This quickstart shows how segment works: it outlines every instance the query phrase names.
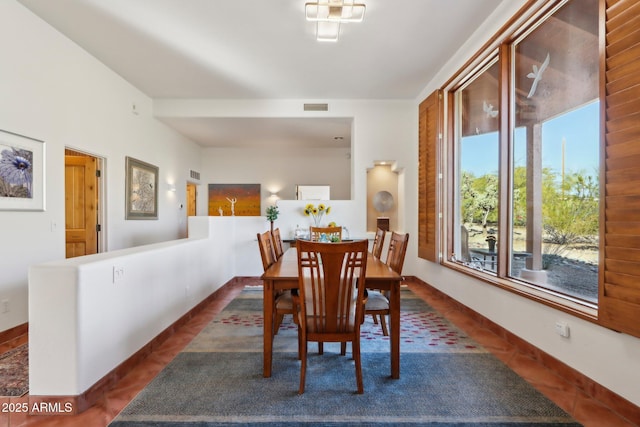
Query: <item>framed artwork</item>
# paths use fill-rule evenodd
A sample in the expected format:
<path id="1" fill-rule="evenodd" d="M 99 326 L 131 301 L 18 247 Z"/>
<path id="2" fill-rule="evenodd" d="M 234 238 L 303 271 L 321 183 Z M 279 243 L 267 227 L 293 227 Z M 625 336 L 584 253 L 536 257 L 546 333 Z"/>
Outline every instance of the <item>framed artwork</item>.
<path id="1" fill-rule="evenodd" d="M 45 142 L 6 131 L 0 130 L 0 210 L 31 211 L 45 211 Z"/>
<path id="2" fill-rule="evenodd" d="M 208 208 L 209 216 L 261 216 L 261 188 L 260 184 L 209 184 L 208 189 Z"/>
<path id="3" fill-rule="evenodd" d="M 130 157 L 126 157 L 126 187 L 125 192 L 126 202 L 126 220 L 142 219 L 147 220 L 154 220 L 158 218 L 158 186 L 159 172 L 158 167 Z"/>

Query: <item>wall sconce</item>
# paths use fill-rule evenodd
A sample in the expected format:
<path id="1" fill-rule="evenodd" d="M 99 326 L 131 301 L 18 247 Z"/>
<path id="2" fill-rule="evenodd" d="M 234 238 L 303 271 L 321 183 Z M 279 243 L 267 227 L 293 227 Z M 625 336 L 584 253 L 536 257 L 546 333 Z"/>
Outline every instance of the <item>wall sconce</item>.
<path id="1" fill-rule="evenodd" d="M 276 192 L 272 192 L 269 197 L 271 200 L 275 200 L 274 201 L 279 199 L 278 193 Z"/>
<path id="2" fill-rule="evenodd" d="M 174 194 L 177 190 L 175 184 L 168 184 L 168 191 L 170 192 L 174 192 Z"/>

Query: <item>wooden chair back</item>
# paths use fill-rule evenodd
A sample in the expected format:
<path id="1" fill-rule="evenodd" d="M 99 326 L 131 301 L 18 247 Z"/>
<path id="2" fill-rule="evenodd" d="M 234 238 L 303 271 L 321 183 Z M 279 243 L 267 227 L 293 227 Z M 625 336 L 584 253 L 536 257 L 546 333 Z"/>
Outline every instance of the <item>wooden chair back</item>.
<path id="1" fill-rule="evenodd" d="M 262 261 L 265 272 L 270 266 L 276 262 L 275 252 L 272 235 L 270 231 L 267 231 L 263 233 L 257 233 L 258 242 Z"/>
<path id="2" fill-rule="evenodd" d="M 390 314 L 389 291 L 383 291 L 379 289 L 370 289 L 368 293 L 368 298 L 365 309 L 365 314 L 371 314 L 376 324 L 379 318 L 384 337 L 389 335 L 385 317 Z M 392 232 L 386 260 L 386 264 L 397 273 L 401 275 L 409 238 L 409 233 L 404 234 Z"/>
<path id="3" fill-rule="evenodd" d="M 373 256 L 379 259 L 381 257 L 385 239 L 386 235 L 386 231 L 380 228 L 378 228 L 376 232 L 372 248 L 372 252 Z"/>
<path id="4" fill-rule="evenodd" d="M 297 246 L 298 256 L 299 290 L 298 303 L 300 308 L 299 323 L 300 352 L 302 363 L 301 372 L 300 393 L 304 393 L 304 383 L 306 372 L 306 350 L 308 341 L 352 343 L 353 357 L 356 363 L 356 380 L 359 394 L 363 392 L 363 388 L 360 355 L 360 326 L 364 317 L 364 290 L 368 249 L 368 242 L 363 240 L 354 242 L 330 243 L 299 241 Z"/>
<path id="5" fill-rule="evenodd" d="M 409 233 L 400 234 L 400 233 L 392 232 L 387 256 L 386 263 L 389 267 L 397 273 L 401 275 L 409 239 Z"/>
<path id="6" fill-rule="evenodd" d="M 272 233 L 270 230 L 263 233 L 257 233 L 257 237 L 264 270 L 265 271 L 277 261 L 276 254 L 278 246 L 277 241 L 279 238 L 279 233 Z M 274 318 L 273 324 L 274 326 L 272 331 L 274 335 L 277 334 L 285 314 L 289 314 L 294 315 L 293 298 L 290 290 L 276 292 L 274 296 L 274 304 L 273 308 Z M 277 238 L 275 240 L 272 234 L 276 234 Z M 280 241 L 280 250 L 282 250 L 282 246 Z"/>
<path id="7" fill-rule="evenodd" d="M 321 240 L 323 234 L 325 235 L 328 241 L 337 242 L 342 242 L 342 227 L 318 227 L 310 226 L 310 240 L 313 242 L 317 242 Z"/>
<path id="8" fill-rule="evenodd" d="M 279 228 L 277 228 L 272 231 L 272 237 L 274 249 L 275 256 L 276 260 L 280 258 L 283 254 L 284 252 L 283 250 L 283 246 L 281 236 Z"/>

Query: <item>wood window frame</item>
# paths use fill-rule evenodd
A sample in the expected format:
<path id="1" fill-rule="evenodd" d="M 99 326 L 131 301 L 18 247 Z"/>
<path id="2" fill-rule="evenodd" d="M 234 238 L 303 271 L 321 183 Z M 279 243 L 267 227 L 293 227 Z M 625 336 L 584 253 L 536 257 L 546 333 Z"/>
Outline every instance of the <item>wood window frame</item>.
<path id="1" fill-rule="evenodd" d="M 441 179 L 442 169 L 437 167 L 444 154 L 451 149 L 452 128 L 453 100 L 452 90 L 467 76 L 492 54 L 499 50 L 501 65 L 501 100 L 509 103 L 509 68 L 510 46 L 519 31 L 565 0 L 529 1 L 448 81 L 419 105 L 419 113 L 419 257 L 436 262 L 507 290 L 617 331 L 640 337 L 640 254 L 640 171 L 635 167 L 640 161 L 640 87 L 640 64 L 635 60 L 640 53 L 640 29 L 631 23 L 640 22 L 640 4 L 633 0 L 599 0 L 600 44 L 600 105 L 601 175 L 599 287 L 599 303 L 591 309 L 568 298 L 558 297 L 549 292 L 537 291 L 523 283 L 501 277 L 473 270 L 449 261 L 437 253 L 452 247 L 452 230 L 442 232 L 448 222 L 440 220 L 442 209 L 451 210 L 451 199 L 443 195 L 451 194 L 452 168 L 447 169 L 446 184 Z M 511 117 L 505 117 L 500 124 L 501 140 L 508 137 Z M 500 203 L 500 218 L 507 217 L 508 203 Z M 502 194 L 508 194 L 503 187 L 510 184 L 503 179 L 500 185 Z M 500 111 L 507 111 L 506 105 L 500 105 Z M 502 270 L 506 269 L 506 259 L 502 261 Z M 439 233 L 446 237 L 439 240 Z"/>

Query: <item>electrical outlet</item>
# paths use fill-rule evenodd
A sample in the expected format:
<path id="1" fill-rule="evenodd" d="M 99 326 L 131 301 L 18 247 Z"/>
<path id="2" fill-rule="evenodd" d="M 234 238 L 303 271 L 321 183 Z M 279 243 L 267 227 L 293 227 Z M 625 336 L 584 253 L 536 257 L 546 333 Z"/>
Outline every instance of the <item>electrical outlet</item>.
<path id="1" fill-rule="evenodd" d="M 9 300 L 7 299 L 1 301 L 1 309 L 3 314 L 6 313 L 8 313 L 10 310 Z"/>
<path id="2" fill-rule="evenodd" d="M 120 266 L 113 266 L 113 283 L 115 284 L 119 283 L 124 280 L 124 267 Z"/>
<path id="3" fill-rule="evenodd" d="M 563 337 L 568 338 L 570 335 L 570 330 L 569 326 L 566 322 L 558 321 L 555 324 L 555 329 L 556 333 Z"/>

